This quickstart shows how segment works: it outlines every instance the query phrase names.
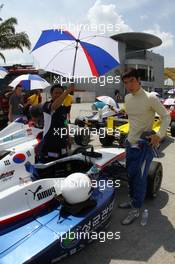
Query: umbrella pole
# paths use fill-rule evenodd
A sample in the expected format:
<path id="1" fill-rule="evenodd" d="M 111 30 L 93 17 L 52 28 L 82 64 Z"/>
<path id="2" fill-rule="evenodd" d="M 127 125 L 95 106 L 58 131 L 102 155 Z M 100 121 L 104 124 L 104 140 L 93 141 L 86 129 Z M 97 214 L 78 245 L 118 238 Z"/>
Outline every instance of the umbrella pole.
<path id="1" fill-rule="evenodd" d="M 81 41 L 77 39 L 76 42 L 75 53 L 73 65 L 72 75 L 74 79 L 75 69 L 76 61 L 77 57 L 78 45 L 78 43 Z"/>
<path id="2" fill-rule="evenodd" d="M 77 56 L 78 48 L 78 44 L 80 41 L 78 38 L 76 41 L 75 54 L 73 64 L 72 76 L 73 76 L 71 81 L 74 85 L 75 81 L 74 75 L 75 73 L 75 68 Z M 71 94 L 74 95 L 74 93 Z"/>
<path id="3" fill-rule="evenodd" d="M 74 58 L 73 67 L 72 75 L 74 79 L 75 69 L 76 62 L 77 56 L 78 46 L 80 42 L 80 37 L 81 31 L 80 29 L 78 36 L 78 38 L 76 40 L 75 54 Z"/>

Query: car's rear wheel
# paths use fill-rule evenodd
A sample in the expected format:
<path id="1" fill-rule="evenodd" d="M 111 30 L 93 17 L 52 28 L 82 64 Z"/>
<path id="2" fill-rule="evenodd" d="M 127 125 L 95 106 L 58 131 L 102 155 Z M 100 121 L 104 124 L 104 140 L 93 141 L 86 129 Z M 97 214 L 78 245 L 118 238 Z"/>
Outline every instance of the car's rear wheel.
<path id="1" fill-rule="evenodd" d="M 120 147 L 124 147 L 125 146 L 126 138 L 127 138 L 127 134 L 121 134 L 119 139 L 118 142 L 118 143 Z"/>
<path id="2" fill-rule="evenodd" d="M 87 146 L 89 144 L 90 140 L 90 130 L 86 128 L 84 130 L 83 128 L 83 132 L 81 129 L 82 132 L 80 133 L 76 132 L 78 133 L 74 135 L 74 140 L 77 145 L 83 146 Z"/>
<path id="3" fill-rule="evenodd" d="M 147 190 L 147 197 L 150 198 L 155 198 L 157 195 L 160 189 L 163 176 L 163 168 L 161 163 L 156 161 L 153 161 L 151 164 L 148 175 Z"/>
<path id="4" fill-rule="evenodd" d="M 82 119 L 76 118 L 74 124 L 80 127 L 85 127 L 85 121 Z"/>
<path id="5" fill-rule="evenodd" d="M 173 121 L 172 120 L 170 129 L 171 133 L 171 136 L 174 137 L 175 137 L 175 121 Z"/>
<path id="6" fill-rule="evenodd" d="M 115 139 L 113 135 L 108 135 L 106 132 L 104 136 L 105 137 L 99 136 L 99 140 L 102 145 L 105 146 L 111 146 L 113 144 L 114 140 Z"/>

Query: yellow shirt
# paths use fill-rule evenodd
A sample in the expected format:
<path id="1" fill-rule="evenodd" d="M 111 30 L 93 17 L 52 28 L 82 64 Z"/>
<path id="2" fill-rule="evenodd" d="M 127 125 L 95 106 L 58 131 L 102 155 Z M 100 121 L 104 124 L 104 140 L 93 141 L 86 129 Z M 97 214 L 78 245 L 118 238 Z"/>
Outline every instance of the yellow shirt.
<path id="1" fill-rule="evenodd" d="M 73 101 L 73 96 L 69 94 L 68 94 L 64 100 L 63 103 L 63 105 L 67 107 L 70 106 L 71 106 L 71 105 Z"/>
<path id="2" fill-rule="evenodd" d="M 27 100 L 31 105 L 35 105 L 39 104 L 39 96 L 35 94 L 31 95 L 30 98 L 29 96 Z"/>

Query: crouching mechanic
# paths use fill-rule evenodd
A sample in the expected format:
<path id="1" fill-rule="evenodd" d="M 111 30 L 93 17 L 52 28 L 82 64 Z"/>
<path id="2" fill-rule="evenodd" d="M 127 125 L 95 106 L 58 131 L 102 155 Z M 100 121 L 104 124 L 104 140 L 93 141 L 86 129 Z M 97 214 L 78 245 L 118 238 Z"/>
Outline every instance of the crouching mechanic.
<path id="1" fill-rule="evenodd" d="M 150 165 L 153 158 L 152 151 L 152 147 L 155 147 L 159 145 L 161 139 L 166 135 L 166 131 L 169 125 L 170 121 L 170 117 L 167 111 L 158 98 L 154 95 L 145 91 L 140 85 L 140 79 L 139 74 L 137 69 L 131 69 L 124 72 L 122 76 L 123 81 L 128 93 L 125 97 L 125 103 L 126 111 L 128 115 L 129 127 L 129 132 L 128 137 L 126 143 L 126 165 L 128 174 L 129 190 L 130 201 L 122 203 L 118 206 L 121 208 L 131 209 L 126 217 L 122 222 L 122 224 L 127 225 L 133 222 L 139 215 L 139 210 L 142 206 L 144 202 L 146 192 L 147 184 L 147 178 Z M 160 116 L 161 122 L 160 130 L 156 133 L 149 136 L 149 146 L 147 143 L 147 147 L 146 152 L 138 143 L 143 133 L 150 131 L 151 132 L 156 112 Z"/>
<path id="2" fill-rule="evenodd" d="M 63 102 L 67 95 L 72 92 L 74 91 L 74 85 L 71 85 L 68 89 L 64 90 L 62 86 L 58 84 L 56 84 L 51 87 L 50 93 L 52 98 L 51 101 L 45 103 L 43 106 L 44 122 L 43 139 L 41 144 L 40 159 L 42 162 L 46 162 L 63 157 L 67 154 L 68 142 L 67 116 L 67 114 L 64 105 L 63 107 Z"/>

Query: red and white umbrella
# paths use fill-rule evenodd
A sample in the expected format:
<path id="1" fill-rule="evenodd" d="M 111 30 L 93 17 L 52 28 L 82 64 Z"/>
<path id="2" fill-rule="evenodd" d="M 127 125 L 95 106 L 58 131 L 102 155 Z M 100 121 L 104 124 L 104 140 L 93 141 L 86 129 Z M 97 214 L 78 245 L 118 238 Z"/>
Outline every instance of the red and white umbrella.
<path id="1" fill-rule="evenodd" d="M 175 104 L 175 99 L 171 98 L 167 98 L 164 102 L 164 104 L 163 102 L 164 106 L 174 106 Z"/>
<path id="2" fill-rule="evenodd" d="M 44 30 L 41 34 L 32 51 L 32 53 L 37 62 L 39 67 L 47 71 L 55 73 L 69 78 L 74 77 L 87 77 L 100 76 L 119 66 L 118 47 L 118 43 L 114 40 L 108 37 L 91 32 L 81 30 L 78 32 L 73 33 L 73 34 L 66 30 L 56 29 L 50 29 L 48 30 Z"/>

